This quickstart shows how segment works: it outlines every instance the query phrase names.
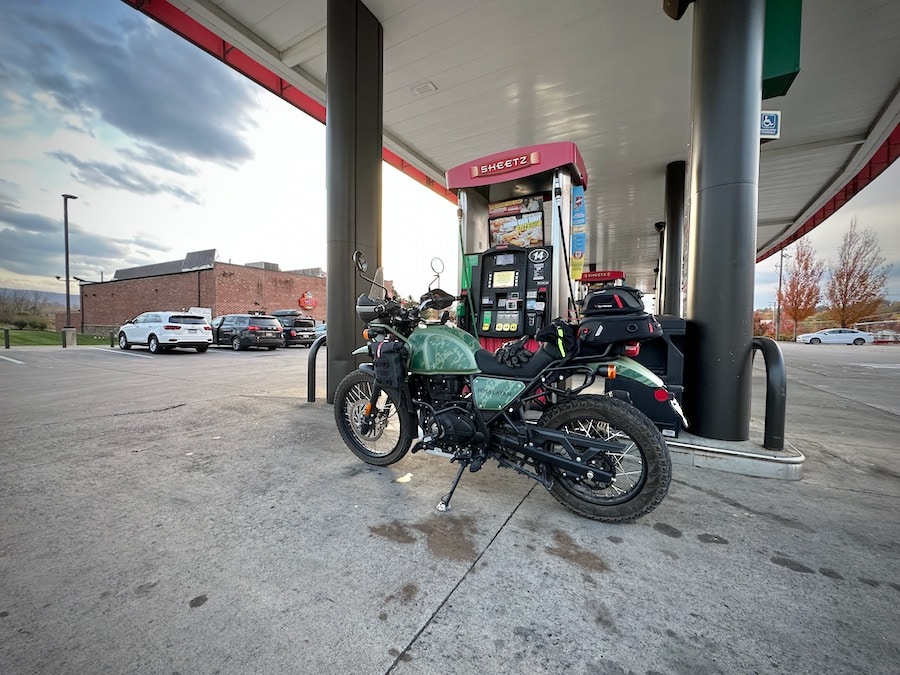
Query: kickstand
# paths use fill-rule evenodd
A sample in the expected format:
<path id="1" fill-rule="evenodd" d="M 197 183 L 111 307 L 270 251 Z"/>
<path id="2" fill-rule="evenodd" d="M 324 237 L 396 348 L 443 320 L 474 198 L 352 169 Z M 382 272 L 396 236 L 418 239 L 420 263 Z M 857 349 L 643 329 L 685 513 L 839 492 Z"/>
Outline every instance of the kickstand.
<path id="1" fill-rule="evenodd" d="M 443 496 L 436 508 L 440 512 L 447 512 L 450 508 L 449 503 L 457 487 L 462 475 L 465 470 L 468 463 L 467 461 L 461 461 L 457 473 L 450 490 L 447 494 Z"/>

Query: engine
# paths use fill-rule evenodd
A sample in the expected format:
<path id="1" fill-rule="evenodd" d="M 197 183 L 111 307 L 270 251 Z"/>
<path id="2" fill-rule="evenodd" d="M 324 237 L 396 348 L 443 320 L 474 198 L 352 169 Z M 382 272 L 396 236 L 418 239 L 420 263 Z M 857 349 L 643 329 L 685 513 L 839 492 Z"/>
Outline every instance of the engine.
<path id="1" fill-rule="evenodd" d="M 422 379 L 418 387 L 418 395 L 419 423 L 424 435 L 423 441 L 426 446 L 451 451 L 468 446 L 481 439 L 482 435 L 478 432 L 473 413 L 471 396 L 468 390 L 468 379 L 461 376 L 433 376 Z"/>

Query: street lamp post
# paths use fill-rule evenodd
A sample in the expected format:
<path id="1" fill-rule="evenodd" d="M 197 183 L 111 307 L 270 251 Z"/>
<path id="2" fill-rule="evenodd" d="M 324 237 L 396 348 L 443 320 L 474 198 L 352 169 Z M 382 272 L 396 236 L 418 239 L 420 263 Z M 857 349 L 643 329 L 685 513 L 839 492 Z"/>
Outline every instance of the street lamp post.
<path id="1" fill-rule="evenodd" d="M 64 229 L 65 251 L 65 276 L 66 298 L 66 323 L 65 328 L 73 328 L 71 320 L 70 287 L 69 247 L 68 222 L 68 199 L 77 199 L 77 196 L 69 194 L 62 194 L 64 206 Z"/>

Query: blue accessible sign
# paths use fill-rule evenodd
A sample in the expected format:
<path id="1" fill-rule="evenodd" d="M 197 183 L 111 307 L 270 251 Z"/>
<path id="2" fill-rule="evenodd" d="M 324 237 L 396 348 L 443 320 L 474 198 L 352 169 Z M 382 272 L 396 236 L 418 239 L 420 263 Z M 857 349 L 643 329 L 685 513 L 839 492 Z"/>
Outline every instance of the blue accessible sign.
<path id="1" fill-rule="evenodd" d="M 781 130 L 781 111 L 767 111 L 763 110 L 760 115 L 760 126 L 759 133 L 760 139 L 779 139 Z"/>

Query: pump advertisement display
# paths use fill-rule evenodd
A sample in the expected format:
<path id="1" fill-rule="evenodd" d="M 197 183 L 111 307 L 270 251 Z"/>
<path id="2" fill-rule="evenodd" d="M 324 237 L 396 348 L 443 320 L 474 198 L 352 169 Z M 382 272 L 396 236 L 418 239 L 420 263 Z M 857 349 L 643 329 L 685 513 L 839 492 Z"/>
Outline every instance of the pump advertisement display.
<path id="1" fill-rule="evenodd" d="M 580 185 L 573 185 L 572 190 L 571 262 L 570 266 L 572 280 L 581 280 L 584 264 L 584 259 L 586 244 L 586 213 L 584 188 Z"/>
<path id="2" fill-rule="evenodd" d="M 507 245 L 525 247 L 544 244 L 543 196 L 536 195 L 527 198 L 510 200 L 491 204 L 489 208 L 489 241 L 491 247 L 502 245 Z"/>

